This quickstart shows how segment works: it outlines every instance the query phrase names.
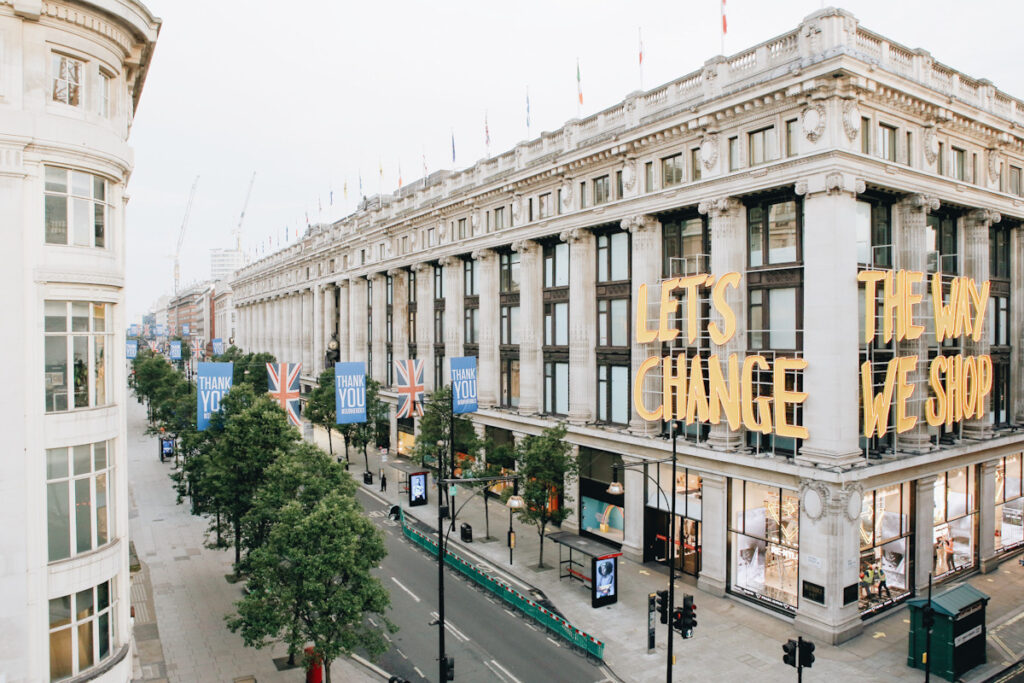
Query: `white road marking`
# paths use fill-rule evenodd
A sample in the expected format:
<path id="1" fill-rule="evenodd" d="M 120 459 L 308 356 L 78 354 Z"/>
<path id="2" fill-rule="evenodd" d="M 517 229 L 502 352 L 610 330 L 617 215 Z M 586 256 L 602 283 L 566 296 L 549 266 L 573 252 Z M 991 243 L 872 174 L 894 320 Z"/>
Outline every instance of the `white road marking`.
<path id="1" fill-rule="evenodd" d="M 516 613 L 511 610 L 508 609 L 504 609 L 505 612 L 514 617 L 518 616 L 516 614 Z"/>
<path id="2" fill-rule="evenodd" d="M 422 678 L 426 679 L 426 677 L 424 673 L 416 666 L 414 666 L 414 669 L 418 675 Z"/>
<path id="3" fill-rule="evenodd" d="M 469 642 L 469 637 L 465 635 L 462 631 L 458 629 L 452 624 L 450 620 L 446 619 L 445 624 L 446 629 L 463 642 Z M 431 616 L 436 620 L 440 618 L 436 611 L 432 611 Z"/>
<path id="4" fill-rule="evenodd" d="M 372 618 L 368 618 L 369 623 L 373 626 L 376 627 L 378 626 L 377 622 Z"/>
<path id="5" fill-rule="evenodd" d="M 382 633 L 383 637 L 389 642 L 392 642 L 392 640 L 388 634 L 386 633 Z"/>
<path id="6" fill-rule="evenodd" d="M 557 641 L 553 639 L 550 637 L 546 637 L 547 639 L 557 647 L 561 647 L 561 644 Z"/>
<path id="7" fill-rule="evenodd" d="M 421 599 L 405 586 L 395 577 L 391 577 L 392 581 L 393 581 L 401 588 L 413 598 L 417 603 L 421 602 Z"/>
<path id="8" fill-rule="evenodd" d="M 501 676 L 503 680 L 508 680 L 514 683 L 522 683 L 515 676 L 499 663 L 494 659 L 484 663 L 493 671 Z"/>
<path id="9" fill-rule="evenodd" d="M 404 659 L 407 659 L 407 656 L 398 648 L 396 648 L 396 652 Z"/>

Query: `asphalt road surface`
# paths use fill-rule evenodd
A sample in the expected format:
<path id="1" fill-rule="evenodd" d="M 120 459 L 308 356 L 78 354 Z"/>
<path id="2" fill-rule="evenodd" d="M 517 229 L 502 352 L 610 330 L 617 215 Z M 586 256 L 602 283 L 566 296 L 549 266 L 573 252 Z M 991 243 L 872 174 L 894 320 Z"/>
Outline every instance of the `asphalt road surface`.
<path id="1" fill-rule="evenodd" d="M 455 658 L 455 681 L 492 681 L 504 683 L 562 682 L 589 683 L 608 680 L 605 673 L 571 648 L 451 570 L 446 568 L 444 585 L 446 613 L 446 653 Z M 384 531 L 388 554 L 377 574 L 390 593 L 392 605 L 388 616 L 401 630 L 389 636 L 392 646 L 377 662 L 384 670 L 417 683 L 438 680 L 438 627 L 429 624 L 437 618 L 437 560 L 404 538 L 399 524 L 386 518 L 388 506 L 360 490 L 360 500 L 368 514 Z"/>

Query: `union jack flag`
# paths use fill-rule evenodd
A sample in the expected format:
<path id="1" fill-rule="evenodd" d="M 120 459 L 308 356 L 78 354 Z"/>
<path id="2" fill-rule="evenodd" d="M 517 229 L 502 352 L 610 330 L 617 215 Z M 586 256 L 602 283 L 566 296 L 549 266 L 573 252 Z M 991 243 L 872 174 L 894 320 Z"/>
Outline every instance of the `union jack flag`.
<path id="1" fill-rule="evenodd" d="M 267 372 L 270 395 L 278 402 L 285 411 L 290 421 L 296 426 L 301 426 L 300 415 L 300 377 L 301 363 L 267 363 Z"/>
<path id="2" fill-rule="evenodd" d="M 204 355 L 205 346 L 201 337 L 194 337 L 191 342 L 193 353 L 196 357 L 200 357 Z"/>
<path id="3" fill-rule="evenodd" d="M 155 353 L 159 352 L 159 346 L 157 342 L 155 341 L 148 341 L 148 344 L 152 352 Z"/>
<path id="4" fill-rule="evenodd" d="M 396 375 L 396 385 L 398 396 L 398 402 L 396 414 L 398 418 L 406 418 L 423 415 L 423 398 L 425 389 L 424 376 L 424 362 L 421 358 L 412 360 L 394 360 Z"/>

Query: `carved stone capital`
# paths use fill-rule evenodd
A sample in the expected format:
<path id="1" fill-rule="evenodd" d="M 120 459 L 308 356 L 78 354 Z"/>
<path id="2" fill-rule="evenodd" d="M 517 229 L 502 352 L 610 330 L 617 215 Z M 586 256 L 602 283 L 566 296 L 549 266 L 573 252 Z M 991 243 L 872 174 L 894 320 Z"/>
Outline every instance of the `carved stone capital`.
<path id="1" fill-rule="evenodd" d="M 411 266 L 412 270 L 417 273 L 426 273 L 434 268 L 430 263 L 426 262 L 421 262 L 415 264 Z"/>
<path id="2" fill-rule="evenodd" d="M 478 249 L 471 252 L 471 257 L 473 260 L 485 262 L 496 258 L 497 254 L 495 250 L 488 248 Z"/>
<path id="3" fill-rule="evenodd" d="M 940 202 L 937 197 L 920 193 L 914 193 L 906 196 L 900 203 L 906 208 L 912 210 L 919 210 L 927 214 L 932 211 L 938 210 L 940 206 Z"/>
<path id="4" fill-rule="evenodd" d="M 438 258 L 437 263 L 442 267 L 450 267 L 456 265 L 457 260 L 455 257 L 448 255 Z"/>
<path id="5" fill-rule="evenodd" d="M 522 254 L 527 254 L 539 248 L 538 243 L 532 240 L 518 240 L 511 243 L 511 247 L 512 251 Z"/>
<path id="6" fill-rule="evenodd" d="M 572 228 L 561 232 L 559 235 L 559 239 L 564 242 L 569 243 L 577 242 L 585 238 L 589 233 L 586 228 Z"/>
<path id="7" fill-rule="evenodd" d="M 404 275 L 407 273 L 407 269 L 403 268 L 392 268 L 387 271 L 387 275 L 391 277 L 395 277 Z"/>
<path id="8" fill-rule="evenodd" d="M 622 229 L 632 233 L 636 233 L 655 229 L 660 226 L 660 222 L 654 216 L 646 214 L 639 214 L 622 219 L 620 223 Z"/>
<path id="9" fill-rule="evenodd" d="M 739 211 L 742 207 L 742 203 L 734 197 L 728 196 L 702 200 L 698 206 L 698 213 L 707 215 L 711 218 L 715 218 L 730 214 Z"/>
<path id="10" fill-rule="evenodd" d="M 367 275 L 367 279 L 376 282 L 380 282 L 385 278 L 384 273 L 376 272 Z"/>
<path id="11" fill-rule="evenodd" d="M 982 209 L 974 209 L 968 212 L 966 216 L 967 221 L 978 224 L 997 224 L 1001 222 L 1001 214 L 995 211 L 981 208 Z"/>

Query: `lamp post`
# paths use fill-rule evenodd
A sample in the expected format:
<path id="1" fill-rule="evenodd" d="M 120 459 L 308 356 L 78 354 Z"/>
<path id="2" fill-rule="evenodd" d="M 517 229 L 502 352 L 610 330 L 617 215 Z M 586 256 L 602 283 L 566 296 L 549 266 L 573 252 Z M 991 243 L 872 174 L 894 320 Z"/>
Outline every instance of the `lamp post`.
<path id="1" fill-rule="evenodd" d="M 668 614 L 672 615 L 674 608 L 674 595 L 676 527 L 676 500 L 675 489 L 676 485 L 677 453 L 676 447 L 678 422 L 672 419 L 670 430 L 672 445 L 672 454 L 670 459 L 644 462 L 618 466 L 618 469 L 626 469 L 649 464 L 659 464 L 670 460 L 672 464 L 672 494 L 670 504 L 670 520 L 667 558 L 669 566 L 668 607 Z M 669 618 L 667 626 L 668 641 L 667 646 L 667 683 L 672 683 L 673 659 L 673 630 L 672 619 Z M 623 495 L 625 486 L 617 480 L 617 469 L 613 467 L 613 482 L 609 485 L 607 492 L 612 495 Z M 661 486 L 645 472 L 645 476 L 654 482 L 662 496 L 668 498 Z"/>

